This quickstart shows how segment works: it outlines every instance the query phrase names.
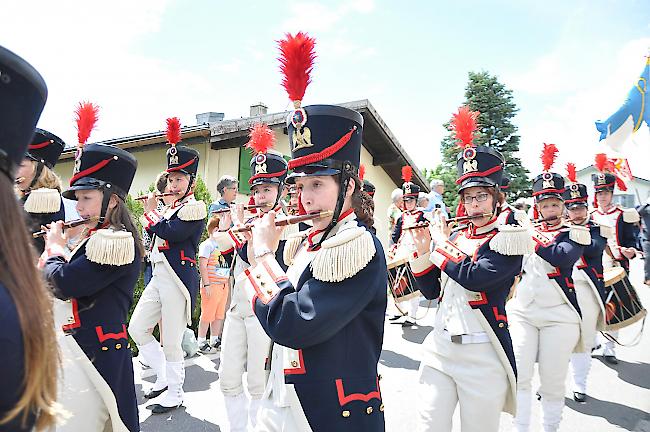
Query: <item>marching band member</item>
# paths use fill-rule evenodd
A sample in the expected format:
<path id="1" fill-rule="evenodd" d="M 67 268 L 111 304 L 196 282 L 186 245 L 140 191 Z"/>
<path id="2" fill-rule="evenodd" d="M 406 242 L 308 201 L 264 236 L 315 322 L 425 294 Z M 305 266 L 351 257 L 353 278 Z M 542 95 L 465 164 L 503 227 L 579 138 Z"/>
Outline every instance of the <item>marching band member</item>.
<path id="1" fill-rule="evenodd" d="M 365 192 L 365 197 L 363 194 L 359 194 L 359 202 L 353 207 L 358 208 L 366 207 L 364 211 L 357 214 L 357 217 L 365 223 L 369 223 L 368 228 L 375 236 L 376 234 L 376 229 L 374 226 L 374 212 L 375 208 L 374 197 L 376 190 L 375 186 L 365 178 L 365 171 L 366 169 L 364 164 L 360 164 L 359 171 L 359 178 L 362 182 L 362 191 Z M 372 217 L 372 219 L 368 221 L 363 221 L 363 215 L 368 215 Z"/>
<path id="2" fill-rule="evenodd" d="M 316 212 L 325 217 L 314 219 L 313 228 L 287 241 L 283 258 L 290 265 L 285 273 L 275 255 L 282 229 L 275 226 L 275 212 L 270 212 L 257 222 L 252 233 L 253 250 L 251 268 L 245 272 L 247 293 L 253 304 L 255 314 L 274 344 L 271 357 L 271 371 L 258 416 L 257 431 L 384 431 L 384 419 L 377 368 L 382 343 L 387 281 L 386 264 L 381 244 L 356 217 L 352 204 L 354 195 L 361 193 L 361 183 L 357 177 L 362 139 L 362 115 L 341 106 L 319 105 L 300 107 L 314 58 L 313 49 L 314 40 L 301 32 L 280 42 L 285 86 L 295 107 L 287 121 L 292 157 L 288 165 L 293 172 L 287 181 L 297 184 L 306 212 Z"/>
<path id="3" fill-rule="evenodd" d="M 0 395 L 0 432 L 22 432 L 48 430 L 55 425 L 58 365 L 58 350 L 55 338 L 50 295 L 37 270 L 23 211 L 15 200 L 15 171 L 22 162 L 47 98 L 47 89 L 42 77 L 33 67 L 11 52 L 0 46 L 0 70 L 4 79 L 0 82 L 0 201 L 0 261 L 3 267 L 0 273 L 0 363 L 0 381 L 2 388 Z"/>
<path id="4" fill-rule="evenodd" d="M 609 172 L 607 156 L 601 153 L 595 156 L 595 166 L 599 173 L 591 175 L 594 184 L 595 194 L 594 209 L 591 216 L 596 223 L 614 228 L 615 235 L 608 238 L 608 247 L 602 261 L 606 270 L 614 266 L 621 266 L 629 274 L 629 260 L 636 256 L 635 248 L 639 231 L 638 225 L 640 220 L 638 212 L 633 208 L 626 209 L 612 202 L 613 194 L 617 184 L 620 190 L 625 190 L 625 185 L 613 174 Z M 603 357 L 609 364 L 618 364 L 615 351 L 615 342 L 609 339 L 604 342 Z M 618 335 L 618 330 L 607 332 L 615 339 Z"/>
<path id="5" fill-rule="evenodd" d="M 199 277 L 197 269 L 196 253 L 205 224 L 207 212 L 204 202 L 195 200 L 193 193 L 200 155 L 195 149 L 177 145 L 181 138 L 180 123 L 177 118 L 167 119 L 167 137 L 170 147 L 166 153 L 169 191 L 175 194 L 176 200 L 163 212 L 156 211 L 157 199 L 152 192 L 146 201 L 143 225 L 154 239 L 150 257 L 153 267 L 152 279 L 145 288 L 133 312 L 128 330 L 135 342 L 144 360 L 156 374 L 156 381 L 150 391 L 145 394 L 145 398 L 152 399 L 164 394 L 159 401 L 151 406 L 153 414 L 165 413 L 181 406 L 183 402 L 184 358 L 181 343 L 186 325 L 190 324 L 199 287 Z M 161 338 L 164 347 L 152 336 L 153 328 L 161 319 L 165 328 Z"/>
<path id="6" fill-rule="evenodd" d="M 59 318 L 64 307 L 66 316 L 59 339 L 63 365 L 63 379 L 59 389 L 59 403 L 73 416 L 58 427 L 57 431 L 72 431 L 87 430 L 139 431 L 139 424 L 131 354 L 126 328 L 127 316 L 132 303 L 134 287 L 139 276 L 143 251 L 137 228 L 128 211 L 125 200 L 136 170 L 137 162 L 130 153 L 112 146 L 97 144 L 84 145 L 88 138 L 97 118 L 97 107 L 90 103 L 82 103 L 76 111 L 79 142 L 70 187 L 63 194 L 65 198 L 77 200 L 77 210 L 82 218 L 98 218 L 87 223 L 86 236 L 69 255 L 62 221 L 53 223 L 47 233 L 43 256 L 45 277 L 52 285 L 56 297 L 67 302 L 57 304 Z"/>
<path id="7" fill-rule="evenodd" d="M 583 336 L 584 350 L 572 354 L 571 358 L 574 386 L 573 397 L 576 402 L 585 402 L 587 379 L 591 365 L 591 352 L 595 341 L 597 330 L 602 330 L 605 323 L 605 312 L 604 303 L 605 297 L 603 277 L 603 255 L 607 242 L 607 238 L 612 235 L 612 228 L 596 224 L 590 219 L 588 209 L 588 195 L 586 185 L 577 182 L 576 169 L 574 163 L 568 163 L 567 168 L 567 177 L 569 182 L 563 196 L 571 223 L 589 228 L 591 239 L 591 244 L 585 246 L 583 254 L 576 263 L 572 273 L 575 287 L 576 294 L 582 317 L 581 326 L 581 332 Z"/>
<path id="8" fill-rule="evenodd" d="M 414 250 L 414 244 L 411 235 L 404 228 L 410 227 L 420 223 L 428 221 L 422 209 L 417 207 L 417 201 L 420 191 L 420 187 L 412 182 L 412 167 L 405 165 L 402 169 L 402 178 L 404 181 L 402 188 L 403 193 L 402 199 L 404 210 L 398 218 L 393 231 L 391 235 L 393 243 L 393 247 L 389 255 L 393 258 L 397 258 L 405 256 L 411 256 Z M 409 299 L 409 312 L 407 317 L 402 324 L 403 327 L 416 326 L 417 322 L 416 318 L 420 300 L 420 294 Z M 393 321 L 401 317 L 396 316 L 389 319 Z"/>
<path id="9" fill-rule="evenodd" d="M 220 372 L 220 387 L 224 397 L 230 428 L 234 432 L 246 431 L 248 421 L 253 429 L 256 424 L 257 413 L 266 383 L 265 361 L 268 357 L 271 343 L 253 312 L 240 276 L 249 266 L 251 249 L 242 234 L 236 234 L 232 229 L 229 233 L 237 249 L 234 259 L 233 275 L 236 281 L 231 293 L 231 304 L 227 312 L 222 345 Z M 275 138 L 274 132 L 267 125 L 256 124 L 251 131 L 248 146 L 254 152 L 250 162 L 252 177 L 248 180 L 251 186 L 252 198 L 255 205 L 268 205 L 268 207 L 259 209 L 261 215 L 277 207 L 280 201 L 287 172 L 287 163 L 282 154 L 272 149 Z M 248 400 L 243 387 L 243 373 L 247 372 L 247 385 L 251 400 Z M 228 229 L 230 225 L 230 214 L 226 212 L 221 229 Z M 276 254 L 276 258 L 286 270 L 282 259 L 282 246 Z M 234 228 L 240 227 L 242 222 L 238 222 Z M 240 221 L 242 217 L 235 217 Z"/>
<path id="10" fill-rule="evenodd" d="M 433 331 L 423 342 L 424 354 L 419 373 L 420 382 L 418 431 L 451 431 L 453 415 L 456 405 L 460 405 L 461 427 L 463 431 L 498 431 L 501 411 L 515 413 L 516 370 L 505 305 L 516 275 L 520 272 L 523 254 L 532 249 L 532 243 L 525 228 L 503 225 L 498 222 L 499 206 L 499 187 L 502 174 L 503 158 L 499 152 L 488 147 L 474 147 L 472 142 L 478 114 L 462 106 L 451 122 L 463 150 L 458 156 L 457 165 L 460 200 L 467 216 L 473 217 L 467 225 L 451 234 L 445 221 L 434 226 L 433 235 L 425 228 L 413 233 L 417 248 L 411 265 L 422 293 L 428 299 L 439 298 L 439 304 Z"/>
<path id="11" fill-rule="evenodd" d="M 544 144 L 542 155 L 544 171 L 534 179 L 533 188 L 536 210 L 542 218 L 538 227 L 532 229 L 533 239 L 536 243 L 535 253 L 525 256 L 523 272 L 514 297 L 508 304 L 507 308 L 510 319 L 510 329 L 518 372 L 517 391 L 517 411 L 514 424 L 519 432 L 529 431 L 530 425 L 532 391 L 531 384 L 535 361 L 539 363 L 540 388 L 543 416 L 543 426 L 545 432 L 558 430 L 564 405 L 565 383 L 571 353 L 582 346 L 580 330 L 581 317 L 572 276 L 574 264 L 583 254 L 585 245 L 590 245 L 589 229 L 581 226 L 564 224 L 561 219 L 565 210 L 562 194 L 564 190 L 563 176 L 549 171 L 557 155 L 557 148 L 552 144 Z"/>
<path id="12" fill-rule="evenodd" d="M 39 231 L 41 226 L 46 226 L 53 222 L 60 220 L 65 220 L 65 210 L 61 195 L 61 182 L 58 176 L 54 173 L 53 169 L 66 144 L 59 137 L 47 131 L 40 129 L 36 129 L 34 137 L 16 174 L 16 186 L 25 210 L 28 214 L 32 231 Z M 39 255 L 43 252 L 45 243 L 44 236 L 32 239 Z"/>
<path id="13" fill-rule="evenodd" d="M 506 191 L 509 189 L 510 179 L 505 172 L 501 181 L 499 199 L 501 210 L 499 214 L 499 224 L 516 225 L 524 225 L 528 220 L 528 218 L 525 211 L 519 210 L 515 208 L 506 201 Z"/>
<path id="14" fill-rule="evenodd" d="M 144 269 L 143 273 L 144 277 L 144 286 L 148 285 L 149 281 L 151 280 L 153 267 L 149 257 L 153 245 L 151 237 L 145 228 L 143 227 L 141 232 L 145 251 L 144 264 Z M 161 194 L 168 193 L 168 173 L 165 170 L 157 175 L 154 185 L 155 185 L 155 190 L 157 194 Z M 163 196 L 158 199 L 156 210 L 160 212 L 164 211 L 165 207 L 172 204 L 174 200 L 174 196 Z"/>

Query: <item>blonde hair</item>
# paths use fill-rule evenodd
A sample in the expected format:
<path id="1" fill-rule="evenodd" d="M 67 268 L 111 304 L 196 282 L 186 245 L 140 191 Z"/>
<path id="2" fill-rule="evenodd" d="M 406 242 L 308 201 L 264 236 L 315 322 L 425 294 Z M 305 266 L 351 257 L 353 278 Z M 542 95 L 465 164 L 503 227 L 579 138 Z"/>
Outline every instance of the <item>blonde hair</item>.
<path id="1" fill-rule="evenodd" d="M 44 188 L 53 189 L 57 189 L 60 193 L 62 189 L 61 180 L 57 174 L 46 166 L 44 164 L 42 170 L 38 178 L 32 187 L 32 189 Z M 37 162 L 33 161 L 31 162 L 34 164 L 35 170 Z"/>
<path id="2" fill-rule="evenodd" d="M 0 196 L 5 204 L 0 207 L 0 251 L 0 266 L 4 269 L 0 274 L 0 281 L 6 288 L 16 307 L 23 340 L 24 358 L 24 369 L 23 384 L 18 401 L 0 420 L 1 425 L 19 417 L 24 424 L 31 413 L 36 416 L 36 430 L 43 430 L 55 424 L 57 412 L 57 377 L 60 363 L 52 310 L 52 295 L 46 287 L 36 266 L 36 257 L 33 252 L 21 208 L 9 197 L 13 197 L 13 184 L 4 176 L 0 175 Z"/>

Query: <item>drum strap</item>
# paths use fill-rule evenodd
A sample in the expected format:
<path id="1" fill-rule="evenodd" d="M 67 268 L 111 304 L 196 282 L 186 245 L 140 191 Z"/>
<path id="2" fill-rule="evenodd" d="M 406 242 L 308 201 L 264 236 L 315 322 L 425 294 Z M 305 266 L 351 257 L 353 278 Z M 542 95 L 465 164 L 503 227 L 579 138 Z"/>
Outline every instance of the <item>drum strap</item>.
<path id="1" fill-rule="evenodd" d="M 638 332 L 630 342 L 626 343 L 621 342 L 615 337 L 604 331 L 600 332 L 606 339 L 619 345 L 625 347 L 632 347 L 638 345 L 641 340 L 643 333 L 645 322 L 647 316 L 643 318 L 640 328 Z"/>

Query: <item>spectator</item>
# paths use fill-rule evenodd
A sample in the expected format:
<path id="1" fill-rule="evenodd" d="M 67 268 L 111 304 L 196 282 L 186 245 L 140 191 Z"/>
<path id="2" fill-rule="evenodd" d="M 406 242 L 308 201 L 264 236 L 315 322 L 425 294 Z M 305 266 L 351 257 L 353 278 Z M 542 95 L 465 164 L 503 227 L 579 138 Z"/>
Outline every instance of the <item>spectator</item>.
<path id="1" fill-rule="evenodd" d="M 418 197 L 417 206 L 419 208 L 427 209 L 429 206 L 429 202 L 430 202 L 429 198 L 427 194 L 423 192 L 420 192 Z"/>
<path id="2" fill-rule="evenodd" d="M 644 253 L 644 281 L 646 285 L 650 285 L 650 198 L 649 196 L 645 203 L 637 208 L 639 214 L 641 219 L 641 232 L 640 241 L 642 249 Z"/>
<path id="3" fill-rule="evenodd" d="M 224 175 L 219 180 L 217 186 L 217 190 L 220 195 L 220 199 L 209 206 L 209 215 L 213 212 L 224 208 L 228 208 L 236 199 L 238 187 L 238 181 L 235 177 L 228 175 Z"/>
<path id="4" fill-rule="evenodd" d="M 391 197 L 392 203 L 387 209 L 387 213 L 389 224 L 389 232 L 392 233 L 394 229 L 398 219 L 401 215 L 402 211 L 403 201 L 402 200 L 403 192 L 401 188 L 397 188 L 391 193 Z M 392 245 L 392 239 L 391 242 Z"/>
<path id="5" fill-rule="evenodd" d="M 444 184 L 442 180 L 438 179 L 432 179 L 430 185 L 431 191 L 429 195 L 429 203 L 427 208 L 426 206 L 426 212 L 431 212 L 436 209 L 440 209 L 441 215 L 448 219 L 449 217 L 448 210 L 443 200 Z"/>

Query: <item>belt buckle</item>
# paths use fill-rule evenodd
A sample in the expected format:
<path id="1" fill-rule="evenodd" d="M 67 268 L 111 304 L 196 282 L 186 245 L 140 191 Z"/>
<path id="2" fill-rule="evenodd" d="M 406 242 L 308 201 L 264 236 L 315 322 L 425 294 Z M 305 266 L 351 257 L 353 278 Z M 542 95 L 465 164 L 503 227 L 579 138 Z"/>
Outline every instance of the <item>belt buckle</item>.
<path id="1" fill-rule="evenodd" d="M 451 342 L 453 343 L 462 344 L 463 342 L 463 335 L 451 335 Z"/>

